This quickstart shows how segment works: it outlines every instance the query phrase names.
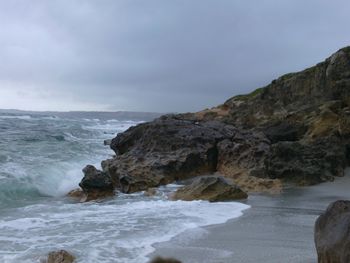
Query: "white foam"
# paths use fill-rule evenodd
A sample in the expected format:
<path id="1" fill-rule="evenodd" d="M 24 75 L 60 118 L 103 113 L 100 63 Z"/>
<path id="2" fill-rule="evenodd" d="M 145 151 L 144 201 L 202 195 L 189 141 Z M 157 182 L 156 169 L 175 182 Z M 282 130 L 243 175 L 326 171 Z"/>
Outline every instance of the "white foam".
<path id="1" fill-rule="evenodd" d="M 30 262 L 51 250 L 62 249 L 68 249 L 78 256 L 78 262 L 92 263 L 97 262 L 111 262 L 122 263 L 126 262 L 135 263 L 148 262 L 147 255 L 154 251 L 153 244 L 159 242 L 167 241 L 184 231 L 208 225 L 223 223 L 232 218 L 239 217 L 248 206 L 237 202 L 212 203 L 201 201 L 186 202 L 182 201 L 154 200 L 150 199 L 141 201 L 134 197 L 122 196 L 114 200 L 104 203 L 66 204 L 60 203 L 27 207 L 23 212 L 22 218 L 7 219 L 0 221 L 0 243 L 4 244 L 0 250 L 0 262 Z M 37 242 L 39 237 L 46 242 Z M 32 217 L 28 213 L 37 215 Z"/>
<path id="2" fill-rule="evenodd" d="M 28 115 L 0 115 L 0 119 L 17 119 L 28 120 L 32 119 L 32 117 Z"/>

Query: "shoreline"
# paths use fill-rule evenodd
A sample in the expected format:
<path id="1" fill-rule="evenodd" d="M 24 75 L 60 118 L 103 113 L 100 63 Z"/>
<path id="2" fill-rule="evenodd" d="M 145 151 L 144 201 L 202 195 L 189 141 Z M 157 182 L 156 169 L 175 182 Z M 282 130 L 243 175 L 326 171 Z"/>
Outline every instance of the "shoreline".
<path id="1" fill-rule="evenodd" d="M 329 182 L 310 187 L 286 189 L 282 194 L 274 195 L 251 195 L 244 203 L 252 207 L 244 211 L 242 216 L 230 220 L 223 224 L 207 226 L 179 234 L 169 241 L 154 244 L 155 251 L 148 256 L 152 258 L 156 256 L 171 257 L 181 260 L 185 263 L 223 263 L 242 262 L 246 263 L 261 262 L 277 263 L 284 262 L 299 262 L 308 263 L 317 262 L 317 255 L 314 243 L 314 224 L 317 218 L 331 202 L 341 199 L 350 199 L 350 194 L 347 189 L 350 182 L 350 171 L 348 168 L 345 176 L 338 178 L 333 182 Z"/>

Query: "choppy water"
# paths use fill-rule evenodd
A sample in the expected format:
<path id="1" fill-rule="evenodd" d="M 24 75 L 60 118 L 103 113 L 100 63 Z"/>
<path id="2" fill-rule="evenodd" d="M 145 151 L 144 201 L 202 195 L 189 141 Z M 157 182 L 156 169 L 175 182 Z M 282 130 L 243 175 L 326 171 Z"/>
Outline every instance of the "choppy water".
<path id="1" fill-rule="evenodd" d="M 81 169 L 87 164 L 99 165 L 100 161 L 109 157 L 114 153 L 103 145 L 103 140 L 112 138 L 118 133 L 137 123 L 130 121 L 67 118 L 63 119 L 51 116 L 24 116 L 0 114 L 0 262 L 39 262 L 41 256 L 46 255 L 50 250 L 65 249 L 71 251 L 78 257 L 78 262 L 129 262 L 140 263 L 147 262 L 147 255 L 153 251 L 152 244 L 168 240 L 172 237 L 188 229 L 213 224 L 223 223 L 232 218 L 238 217 L 249 206 L 233 202 L 221 203 L 168 201 L 165 194 L 150 198 L 141 194 L 127 195 L 120 194 L 111 200 L 99 203 L 74 203 L 64 195 L 77 186 L 82 177 Z M 164 194 L 178 186 L 163 187 Z"/>

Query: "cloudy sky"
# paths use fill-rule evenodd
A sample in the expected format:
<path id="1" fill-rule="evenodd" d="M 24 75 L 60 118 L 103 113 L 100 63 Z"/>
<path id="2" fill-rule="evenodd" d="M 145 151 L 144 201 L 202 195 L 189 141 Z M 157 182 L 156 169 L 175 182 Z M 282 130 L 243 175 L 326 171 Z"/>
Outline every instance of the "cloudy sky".
<path id="1" fill-rule="evenodd" d="M 337 49 L 350 44 L 350 0 L 145 0 L 32 0 L 0 0 L 0 108 L 12 108 L 33 110 L 127 110 L 169 112 L 193 111 L 219 104 L 234 95 L 248 92 L 269 83 L 273 79 L 284 73 L 300 70 L 323 60 Z"/>

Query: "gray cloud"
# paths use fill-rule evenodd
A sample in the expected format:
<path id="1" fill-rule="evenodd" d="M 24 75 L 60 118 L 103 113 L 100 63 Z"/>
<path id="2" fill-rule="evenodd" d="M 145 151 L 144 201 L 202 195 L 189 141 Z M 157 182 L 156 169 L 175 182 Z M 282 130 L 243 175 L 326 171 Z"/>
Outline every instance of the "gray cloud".
<path id="1" fill-rule="evenodd" d="M 350 36 L 348 32 L 350 3 L 346 0 L 325 1 L 321 0 L 259 0 L 254 1 L 240 0 L 104 0 L 98 1 L 90 0 L 24 1 L 0 1 L 0 107 L 42 110 L 118 110 L 169 111 L 191 111 L 213 106 L 236 94 L 248 92 L 267 83 L 281 74 L 302 69 L 322 60 L 331 53 L 350 43 Z"/>

